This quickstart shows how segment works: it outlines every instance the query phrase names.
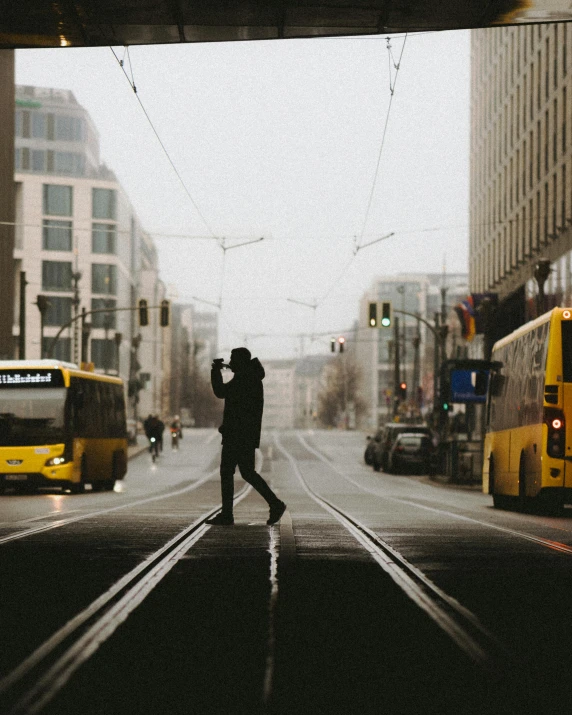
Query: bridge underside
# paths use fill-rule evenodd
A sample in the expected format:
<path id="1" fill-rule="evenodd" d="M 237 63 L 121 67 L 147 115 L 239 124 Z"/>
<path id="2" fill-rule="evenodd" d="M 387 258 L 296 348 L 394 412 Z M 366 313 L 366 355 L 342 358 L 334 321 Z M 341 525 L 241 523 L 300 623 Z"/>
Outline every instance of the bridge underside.
<path id="1" fill-rule="evenodd" d="M 0 49 L 43 47 L 126 45 L 251 40 L 382 34 L 475 28 L 507 24 L 567 21 L 572 19 L 572 8 L 567 0 L 227 0 L 65 0 L 39 3 L 34 0 L 3 0 L 0 18 Z"/>

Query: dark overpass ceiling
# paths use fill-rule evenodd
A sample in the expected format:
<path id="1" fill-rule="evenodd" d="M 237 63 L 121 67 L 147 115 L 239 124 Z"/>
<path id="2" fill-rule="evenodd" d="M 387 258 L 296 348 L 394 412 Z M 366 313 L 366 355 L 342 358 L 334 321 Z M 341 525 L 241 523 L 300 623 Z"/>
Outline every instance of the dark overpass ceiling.
<path id="1" fill-rule="evenodd" d="M 247 0 L 0 0 L 0 49 L 69 46 L 93 46 L 209 42 L 381 34 L 474 28 L 506 24 L 567 21 L 572 19 L 572 3 L 567 0 Z"/>

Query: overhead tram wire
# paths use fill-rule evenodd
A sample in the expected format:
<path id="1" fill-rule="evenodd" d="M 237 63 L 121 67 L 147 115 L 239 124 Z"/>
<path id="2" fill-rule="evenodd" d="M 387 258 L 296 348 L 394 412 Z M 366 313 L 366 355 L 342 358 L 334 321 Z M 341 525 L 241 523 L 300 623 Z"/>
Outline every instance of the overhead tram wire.
<path id="1" fill-rule="evenodd" d="M 204 216 L 194 198 L 190 192 L 176 166 L 170 156 L 153 123 L 138 94 L 134 80 L 132 66 L 129 53 L 129 47 L 125 47 L 131 73 L 131 79 L 125 69 L 124 60 L 120 60 L 113 48 L 110 46 L 111 51 L 122 70 L 134 93 L 140 106 L 164 153 L 172 167 L 184 190 L 205 226 L 214 238 L 218 238 L 210 225 Z"/>
<path id="2" fill-rule="evenodd" d="M 397 64 L 393 63 L 395 70 L 395 75 L 392 84 L 391 79 L 391 65 L 393 57 L 389 37 L 386 38 L 388 53 L 390 98 L 380 146 L 377 161 L 376 168 L 368 202 L 361 233 L 360 240 L 356 245 L 356 249 L 359 250 L 359 243 L 363 239 L 373 200 L 373 198 L 378 179 L 381 160 L 394 94 L 398 75 L 404 50 L 408 35 L 406 32 L 403 42 L 401 50 Z"/>
<path id="3" fill-rule="evenodd" d="M 389 80 L 390 98 L 387 110 L 376 167 L 375 173 L 370 193 L 361 233 L 359 240 L 354 235 L 354 245 L 353 254 L 343 267 L 341 272 L 332 283 L 319 302 L 320 304 L 326 299 L 342 277 L 343 277 L 355 259 L 359 251 L 364 248 L 394 235 L 393 232 L 369 242 L 366 244 L 361 244 L 369 216 L 379 173 L 381 160 L 392 104 L 398 74 L 407 38 L 406 32 L 397 65 L 393 59 L 389 37 L 386 38 L 388 52 L 389 70 Z M 391 74 L 391 69 L 392 59 L 395 70 L 395 75 L 392 83 Z"/>

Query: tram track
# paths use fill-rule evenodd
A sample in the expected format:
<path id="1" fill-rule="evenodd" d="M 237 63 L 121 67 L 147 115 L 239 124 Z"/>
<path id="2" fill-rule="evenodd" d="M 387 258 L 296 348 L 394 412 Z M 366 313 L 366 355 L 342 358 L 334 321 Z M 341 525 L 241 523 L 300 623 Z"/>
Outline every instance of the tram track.
<path id="1" fill-rule="evenodd" d="M 210 480 L 218 475 L 218 469 L 209 473 L 200 479 L 185 487 L 166 492 L 156 495 L 114 506 L 92 511 L 86 513 L 58 519 L 58 517 L 49 523 L 40 524 L 23 530 L 18 530 L 0 537 L 0 546 L 4 544 L 35 535 L 81 521 L 109 514 L 121 510 L 153 502 L 171 498 L 195 490 Z M 33 518 L 36 520 L 49 519 L 53 517 L 53 513 L 43 516 Z"/>
<path id="2" fill-rule="evenodd" d="M 363 491 L 383 499 L 404 504 L 460 521 L 473 524 L 504 533 L 511 536 L 535 543 L 551 550 L 572 556 L 572 546 L 560 542 L 537 536 L 521 531 L 453 512 L 443 509 L 422 504 L 413 499 L 400 498 L 382 494 L 361 484 L 348 476 L 328 459 L 323 453 L 309 445 L 302 436 L 298 434 L 298 440 L 307 450 L 327 465 L 341 477 Z"/>
<path id="3" fill-rule="evenodd" d="M 204 514 L 180 532 L 120 579 L 104 593 L 52 635 L 0 681 L 0 711 L 9 715 L 32 715 L 41 711 L 66 684 L 75 671 L 106 641 L 189 550 L 211 529 L 205 522 L 221 509 L 217 506 Z M 246 497 L 253 487 L 246 485 L 235 496 L 236 504 Z M 155 497 L 141 502 L 167 497 Z M 208 475 L 202 482 L 206 481 L 212 475 Z"/>
<path id="4" fill-rule="evenodd" d="M 275 434 L 275 443 L 277 448 L 287 459 L 307 495 L 335 518 L 370 554 L 379 565 L 419 608 L 424 611 L 470 659 L 485 669 L 496 672 L 500 666 L 505 667 L 513 660 L 510 651 L 481 622 L 477 616 L 441 589 L 389 544 L 348 512 L 316 493 L 308 484 L 295 458 L 282 444 L 279 437 Z M 333 468 L 326 458 L 308 445 L 299 437 L 303 446 L 320 458 Z"/>

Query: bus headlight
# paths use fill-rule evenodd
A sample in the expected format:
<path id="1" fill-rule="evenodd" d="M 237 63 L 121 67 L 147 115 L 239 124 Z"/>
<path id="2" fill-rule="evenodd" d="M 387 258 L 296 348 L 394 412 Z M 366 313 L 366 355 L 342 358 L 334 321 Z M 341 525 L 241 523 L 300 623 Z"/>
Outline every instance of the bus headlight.
<path id="1" fill-rule="evenodd" d="M 45 464 L 45 466 L 57 466 L 65 463 L 67 461 L 66 460 L 65 456 L 59 456 L 47 460 Z"/>

